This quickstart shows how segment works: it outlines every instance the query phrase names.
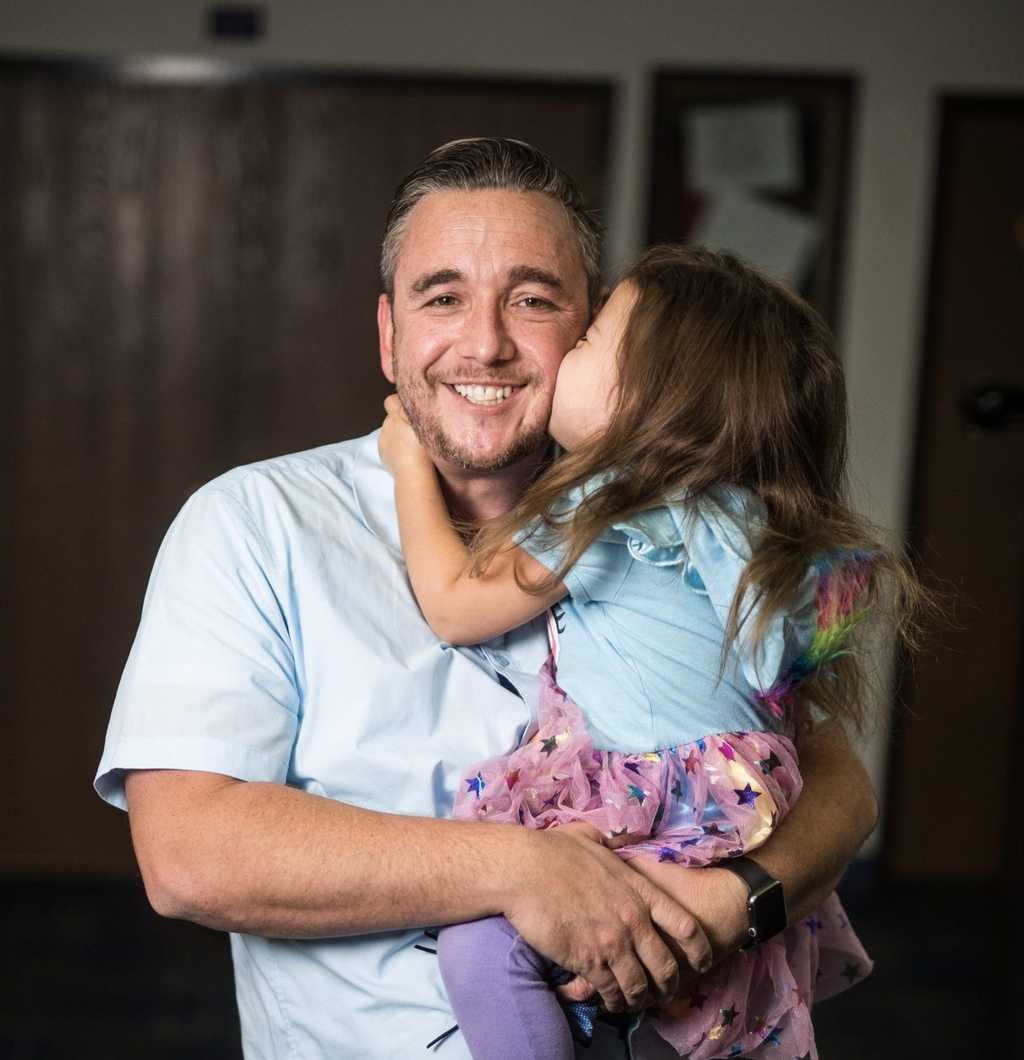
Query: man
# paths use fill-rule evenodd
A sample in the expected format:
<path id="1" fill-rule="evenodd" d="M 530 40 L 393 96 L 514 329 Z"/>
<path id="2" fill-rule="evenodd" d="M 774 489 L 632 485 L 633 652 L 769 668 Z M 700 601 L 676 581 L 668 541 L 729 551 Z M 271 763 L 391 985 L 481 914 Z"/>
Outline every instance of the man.
<path id="1" fill-rule="evenodd" d="M 138 635 L 121 684 L 96 784 L 101 796 L 127 809 L 146 890 L 156 911 L 230 931 L 246 1057 L 409 1057 L 452 1026 L 451 1013 L 421 927 L 502 913 L 536 949 L 593 983 L 610 1009 L 621 1011 L 674 991 L 696 966 L 739 945 L 748 929 L 747 886 L 726 869 L 683 870 L 670 898 L 583 831 L 538 832 L 446 820 L 460 770 L 523 739 L 532 680 L 546 652 L 536 625 L 470 650 L 441 645 L 421 619 L 404 573 L 389 479 L 372 436 L 232 471 L 197 491 L 178 516 L 158 555 Z M 387 222 L 378 313 L 381 364 L 435 461 L 453 515 L 481 521 L 508 509 L 547 453 L 546 427 L 557 364 L 585 329 L 599 294 L 598 234 L 573 185 L 540 152 L 514 141 L 460 141 L 437 150 L 401 185 Z M 825 727 L 804 746 L 805 796 L 756 860 L 786 888 L 791 919 L 823 898 L 874 822 L 871 788 L 838 730 Z M 442 1046 L 452 1060 L 468 1055 L 457 1033 Z"/>

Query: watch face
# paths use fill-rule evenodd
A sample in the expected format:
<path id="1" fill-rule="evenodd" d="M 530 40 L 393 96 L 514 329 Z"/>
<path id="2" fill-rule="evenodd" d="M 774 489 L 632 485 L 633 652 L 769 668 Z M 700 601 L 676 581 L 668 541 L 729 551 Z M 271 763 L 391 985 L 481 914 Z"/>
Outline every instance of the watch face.
<path id="1" fill-rule="evenodd" d="M 773 881 L 772 885 L 752 899 L 752 921 L 757 930 L 757 941 L 762 942 L 785 928 L 787 921 L 783 889 L 780 881 Z"/>

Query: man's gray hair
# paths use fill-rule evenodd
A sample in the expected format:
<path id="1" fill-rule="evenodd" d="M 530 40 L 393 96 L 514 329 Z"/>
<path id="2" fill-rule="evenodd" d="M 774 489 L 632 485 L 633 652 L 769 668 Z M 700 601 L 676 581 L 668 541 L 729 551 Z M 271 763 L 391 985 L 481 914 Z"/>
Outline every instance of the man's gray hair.
<path id="1" fill-rule="evenodd" d="M 541 151 L 522 141 L 502 138 L 472 138 L 452 141 L 433 150 L 398 186 L 387 217 L 383 239 L 380 266 L 382 289 L 390 298 L 394 292 L 394 279 L 398 256 L 410 213 L 422 199 L 433 192 L 450 190 L 467 191 L 493 189 L 540 192 L 549 195 L 563 206 L 573 227 L 581 259 L 587 276 L 590 305 L 595 306 L 601 290 L 600 257 L 603 228 L 586 209 L 581 193 L 574 181 Z"/>

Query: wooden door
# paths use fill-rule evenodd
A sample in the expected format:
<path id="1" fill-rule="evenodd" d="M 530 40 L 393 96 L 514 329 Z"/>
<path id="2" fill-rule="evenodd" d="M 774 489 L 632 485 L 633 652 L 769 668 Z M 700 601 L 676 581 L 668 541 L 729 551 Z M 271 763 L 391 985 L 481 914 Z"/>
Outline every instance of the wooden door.
<path id="1" fill-rule="evenodd" d="M 204 481 L 233 465 L 363 434 L 378 424 L 387 385 L 379 374 L 375 320 L 379 242 L 387 206 L 397 182 L 435 145 L 470 134 L 527 138 L 579 179 L 592 209 L 604 205 L 610 91 L 606 85 L 373 78 L 237 71 L 225 82 L 170 84 L 77 66 L 0 63 L 0 343 L 3 353 L 4 520 L 4 744 L 8 754 L 0 868 L 25 872 L 129 870 L 126 819 L 102 804 L 90 790 L 116 685 L 136 627 L 148 573 L 163 531 L 188 494 Z"/>
<path id="2" fill-rule="evenodd" d="M 900 710 L 892 747 L 891 791 L 886 856 L 890 871 L 897 877 L 995 878 L 1021 846 L 1013 765 L 1020 761 L 1024 587 L 1024 244 L 1024 100 L 970 99 L 946 99 L 942 111 L 942 135 L 925 349 L 922 363 L 916 477 L 911 518 L 912 539 L 924 564 L 955 592 L 956 626 L 935 638 L 906 686 L 908 703 Z"/>

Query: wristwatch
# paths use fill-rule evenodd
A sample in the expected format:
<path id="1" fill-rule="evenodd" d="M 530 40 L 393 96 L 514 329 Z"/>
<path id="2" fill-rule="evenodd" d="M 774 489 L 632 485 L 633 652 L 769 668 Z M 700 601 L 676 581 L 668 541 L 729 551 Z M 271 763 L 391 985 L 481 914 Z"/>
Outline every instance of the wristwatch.
<path id="1" fill-rule="evenodd" d="M 715 866 L 731 871 L 745 883 L 748 889 L 747 909 L 748 913 L 748 939 L 740 948 L 750 949 L 780 932 L 787 926 L 787 915 L 782 882 L 768 874 L 759 864 L 745 856 L 723 859 Z"/>

